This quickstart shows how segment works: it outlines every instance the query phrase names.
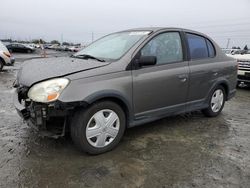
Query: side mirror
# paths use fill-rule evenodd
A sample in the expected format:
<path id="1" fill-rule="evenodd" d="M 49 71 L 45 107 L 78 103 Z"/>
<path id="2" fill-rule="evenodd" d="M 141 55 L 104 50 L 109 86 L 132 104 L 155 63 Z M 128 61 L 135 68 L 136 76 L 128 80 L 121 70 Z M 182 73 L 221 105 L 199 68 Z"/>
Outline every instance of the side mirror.
<path id="1" fill-rule="evenodd" d="M 157 60 L 156 56 L 141 56 L 139 59 L 139 65 L 142 66 L 146 66 L 155 65 Z"/>

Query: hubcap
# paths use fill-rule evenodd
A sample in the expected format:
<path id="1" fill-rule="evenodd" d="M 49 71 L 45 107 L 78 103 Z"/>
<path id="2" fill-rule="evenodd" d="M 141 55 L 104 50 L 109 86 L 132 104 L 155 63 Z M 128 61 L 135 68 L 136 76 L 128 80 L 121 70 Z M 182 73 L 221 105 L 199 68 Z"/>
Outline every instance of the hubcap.
<path id="1" fill-rule="evenodd" d="M 86 130 L 86 136 L 87 140 L 92 146 L 101 148 L 106 146 L 110 144 L 116 137 L 119 131 L 120 125 L 120 121 L 118 115 L 113 111 L 109 109 L 105 109 L 97 112 L 91 117 L 87 125 Z"/>
<path id="2" fill-rule="evenodd" d="M 224 95 L 222 90 L 220 89 L 219 89 L 215 91 L 212 97 L 211 101 L 211 105 L 212 111 L 216 113 L 217 112 L 220 110 L 223 104 L 224 99 Z"/>

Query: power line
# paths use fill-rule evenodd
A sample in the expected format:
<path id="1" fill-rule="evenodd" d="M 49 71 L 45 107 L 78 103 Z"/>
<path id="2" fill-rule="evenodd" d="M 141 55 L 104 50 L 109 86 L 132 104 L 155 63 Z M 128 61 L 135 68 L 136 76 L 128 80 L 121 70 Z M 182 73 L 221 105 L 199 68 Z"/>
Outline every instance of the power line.
<path id="1" fill-rule="evenodd" d="M 198 25 L 202 24 L 200 25 L 204 24 L 203 25 L 205 24 L 205 26 L 210 23 L 212 23 L 212 27 L 214 24 L 214 23 L 223 23 L 224 26 L 225 25 L 233 24 L 232 23 L 232 21 L 234 25 L 236 21 L 237 22 L 240 21 L 244 21 L 246 22 L 241 22 L 236 24 L 246 24 L 250 23 L 250 21 L 249 23 L 250 17 L 243 17 L 241 18 L 236 18 L 232 19 L 228 20 L 230 19 L 224 20 L 226 19 L 220 20 L 213 20 L 198 22 L 188 23 L 183 25 L 193 25 L 200 24 Z M 228 24 L 224 24 L 225 23 L 226 22 L 231 22 Z M 217 25 L 219 24 L 215 24 Z"/>
<path id="2" fill-rule="evenodd" d="M 246 22 L 242 23 L 237 23 L 225 24 L 221 24 L 217 25 L 219 24 L 215 24 L 209 25 L 210 24 L 202 26 L 201 25 L 197 26 L 193 26 L 192 24 L 192 26 L 196 28 L 209 28 L 213 27 L 211 28 L 218 27 L 224 27 L 239 26 L 249 26 L 250 24 L 250 22 Z"/>

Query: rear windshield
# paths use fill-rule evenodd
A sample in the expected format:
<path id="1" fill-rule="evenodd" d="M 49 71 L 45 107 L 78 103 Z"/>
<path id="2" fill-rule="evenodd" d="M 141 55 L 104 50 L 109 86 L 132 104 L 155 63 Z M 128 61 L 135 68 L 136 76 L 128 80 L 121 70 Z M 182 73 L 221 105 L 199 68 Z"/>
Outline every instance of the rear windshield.
<path id="1" fill-rule="evenodd" d="M 0 41 L 0 50 L 4 51 L 8 51 L 8 50 L 4 44 Z"/>

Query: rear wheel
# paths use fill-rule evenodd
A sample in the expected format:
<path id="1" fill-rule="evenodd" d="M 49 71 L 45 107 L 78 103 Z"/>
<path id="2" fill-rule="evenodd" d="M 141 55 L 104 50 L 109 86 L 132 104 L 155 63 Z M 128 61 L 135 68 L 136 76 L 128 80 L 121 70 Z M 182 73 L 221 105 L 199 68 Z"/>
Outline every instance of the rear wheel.
<path id="1" fill-rule="evenodd" d="M 71 122 L 71 135 L 73 142 L 77 145 L 79 149 L 85 152 L 92 154 L 98 154 L 106 152 L 113 149 L 118 144 L 121 139 L 123 135 L 125 130 L 126 120 L 125 115 L 121 107 L 115 103 L 110 101 L 103 101 L 91 105 L 88 109 L 82 110 L 77 111 L 74 116 Z"/>
<path id="2" fill-rule="evenodd" d="M 206 109 L 205 109 L 201 112 L 205 113 L 203 114 L 209 117 L 214 117 L 218 115 L 219 115 L 222 110 L 224 106 L 225 101 L 225 97 L 226 97 L 224 88 L 221 86 L 217 86 L 212 93 L 210 97 L 209 103 L 209 107 Z"/>

